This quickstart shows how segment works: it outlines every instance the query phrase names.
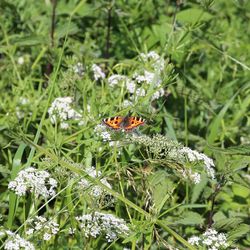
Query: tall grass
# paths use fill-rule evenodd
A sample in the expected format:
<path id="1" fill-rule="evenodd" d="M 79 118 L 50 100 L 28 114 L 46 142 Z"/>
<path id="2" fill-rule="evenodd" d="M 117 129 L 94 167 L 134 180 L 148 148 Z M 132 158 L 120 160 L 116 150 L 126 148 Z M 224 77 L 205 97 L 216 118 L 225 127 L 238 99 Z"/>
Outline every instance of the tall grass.
<path id="1" fill-rule="evenodd" d="M 9 249 L 234 249 L 248 249 L 250 245 L 249 218 L 250 193 L 249 188 L 249 104 L 249 38 L 248 11 L 250 7 L 248 1 L 234 2 L 223 0 L 216 2 L 208 0 L 187 2 L 177 1 L 99 1 L 95 2 L 77 1 L 5 1 L 0 3 L 2 12 L 0 41 L 1 101 L 0 109 L 1 145 L 0 171 L 1 175 L 1 205 L 0 248 Z M 113 130 L 102 123 L 103 119 L 118 116 L 123 120 L 119 130 Z M 125 130 L 130 116 L 146 119 L 145 124 L 129 131 Z"/>

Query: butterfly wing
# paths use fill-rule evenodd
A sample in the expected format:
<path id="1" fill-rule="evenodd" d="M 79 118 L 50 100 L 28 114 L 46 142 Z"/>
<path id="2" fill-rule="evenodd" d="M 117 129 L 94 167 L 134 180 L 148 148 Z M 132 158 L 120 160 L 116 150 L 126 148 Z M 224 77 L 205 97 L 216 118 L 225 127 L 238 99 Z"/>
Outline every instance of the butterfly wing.
<path id="1" fill-rule="evenodd" d="M 115 130 L 117 130 L 121 129 L 121 124 L 123 120 L 123 117 L 119 116 L 117 116 L 108 118 L 102 120 L 105 125 Z"/>
<path id="2" fill-rule="evenodd" d="M 134 116 L 126 118 L 126 122 L 125 120 L 123 127 L 126 130 L 124 131 L 129 131 L 134 129 L 141 125 L 144 125 L 145 123 L 145 119 L 138 117 L 132 117 Z"/>

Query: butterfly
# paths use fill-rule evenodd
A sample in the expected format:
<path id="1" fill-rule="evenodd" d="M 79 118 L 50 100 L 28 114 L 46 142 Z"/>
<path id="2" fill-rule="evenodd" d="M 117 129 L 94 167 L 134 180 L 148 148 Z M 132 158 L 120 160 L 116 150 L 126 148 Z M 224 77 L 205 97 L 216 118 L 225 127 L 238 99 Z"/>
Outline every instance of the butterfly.
<path id="1" fill-rule="evenodd" d="M 102 121 L 104 124 L 112 129 L 117 130 L 125 130 L 126 132 L 131 131 L 141 125 L 144 125 L 145 123 L 145 119 L 139 117 L 129 116 L 121 117 L 123 116 L 114 116 L 116 117 L 112 117 L 104 119 Z"/>

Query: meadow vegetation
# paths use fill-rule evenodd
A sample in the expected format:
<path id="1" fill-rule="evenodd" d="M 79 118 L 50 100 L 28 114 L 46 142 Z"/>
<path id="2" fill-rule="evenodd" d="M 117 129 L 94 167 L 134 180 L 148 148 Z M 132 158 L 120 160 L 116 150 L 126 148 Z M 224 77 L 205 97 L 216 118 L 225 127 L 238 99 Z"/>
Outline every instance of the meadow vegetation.
<path id="1" fill-rule="evenodd" d="M 80 0 L 46 0 L 42 1 L 24 0 L 1 0 L 0 5 L 0 97 L 0 149 L 0 249 L 14 250 L 19 249 L 176 249 L 250 249 L 250 175 L 249 171 L 250 155 L 250 24 L 250 1 L 246 0 L 190 0 L 139 0 L 135 1 L 111 0 L 90 1 Z M 105 125 L 103 119 L 116 116 L 122 117 L 121 129 L 115 130 Z M 130 116 L 144 118 L 146 123 L 126 132 Z"/>

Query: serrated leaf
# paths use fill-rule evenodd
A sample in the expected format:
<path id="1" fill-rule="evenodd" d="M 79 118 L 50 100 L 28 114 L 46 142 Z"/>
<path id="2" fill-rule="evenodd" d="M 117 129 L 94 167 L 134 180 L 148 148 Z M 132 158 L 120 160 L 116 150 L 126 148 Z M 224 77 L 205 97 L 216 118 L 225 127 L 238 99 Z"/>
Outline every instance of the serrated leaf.
<path id="1" fill-rule="evenodd" d="M 71 35 L 75 34 L 79 32 L 79 29 L 75 23 L 69 23 L 71 24 L 66 24 L 58 26 L 57 25 L 56 32 L 56 37 L 59 39 L 66 36 L 67 35 Z"/>
<path id="2" fill-rule="evenodd" d="M 238 226 L 233 230 L 229 233 L 228 238 L 229 241 L 233 241 L 237 240 L 242 237 L 246 235 L 246 234 L 250 232 L 250 228 L 249 225 L 245 224 L 242 224 Z"/>
<path id="3" fill-rule="evenodd" d="M 250 190 L 247 188 L 243 186 L 235 184 L 233 184 L 232 187 L 233 193 L 238 196 L 245 198 L 247 198 L 250 194 Z"/>
<path id="4" fill-rule="evenodd" d="M 244 145 L 236 146 L 225 148 L 221 148 L 209 145 L 208 147 L 212 150 L 216 152 L 221 152 L 226 154 L 235 155 L 250 155 L 250 144 L 246 144 Z"/>
<path id="5" fill-rule="evenodd" d="M 243 179 L 243 176 L 240 176 L 239 174 L 235 174 L 231 177 L 234 182 L 248 189 L 250 189 L 250 184 L 248 180 Z"/>
<path id="6" fill-rule="evenodd" d="M 242 219 L 238 218 L 224 218 L 226 219 L 221 219 L 216 221 L 215 220 L 214 227 L 218 229 L 229 230 L 237 226 L 241 223 L 242 223 Z"/>
<path id="7" fill-rule="evenodd" d="M 182 215 L 184 218 L 177 220 L 176 223 L 186 225 L 198 225 L 203 223 L 204 219 L 201 215 L 195 212 L 187 212 L 183 215 Z"/>
<path id="8" fill-rule="evenodd" d="M 45 39 L 45 37 L 41 35 L 32 34 L 32 35 L 25 36 L 17 38 L 13 38 L 13 40 L 12 42 L 17 46 L 32 46 L 41 44 L 45 44 L 47 43 L 47 39 Z"/>
<path id="9" fill-rule="evenodd" d="M 221 211 L 219 211 L 213 215 L 213 220 L 216 224 L 216 222 L 227 218 L 225 214 Z"/>

